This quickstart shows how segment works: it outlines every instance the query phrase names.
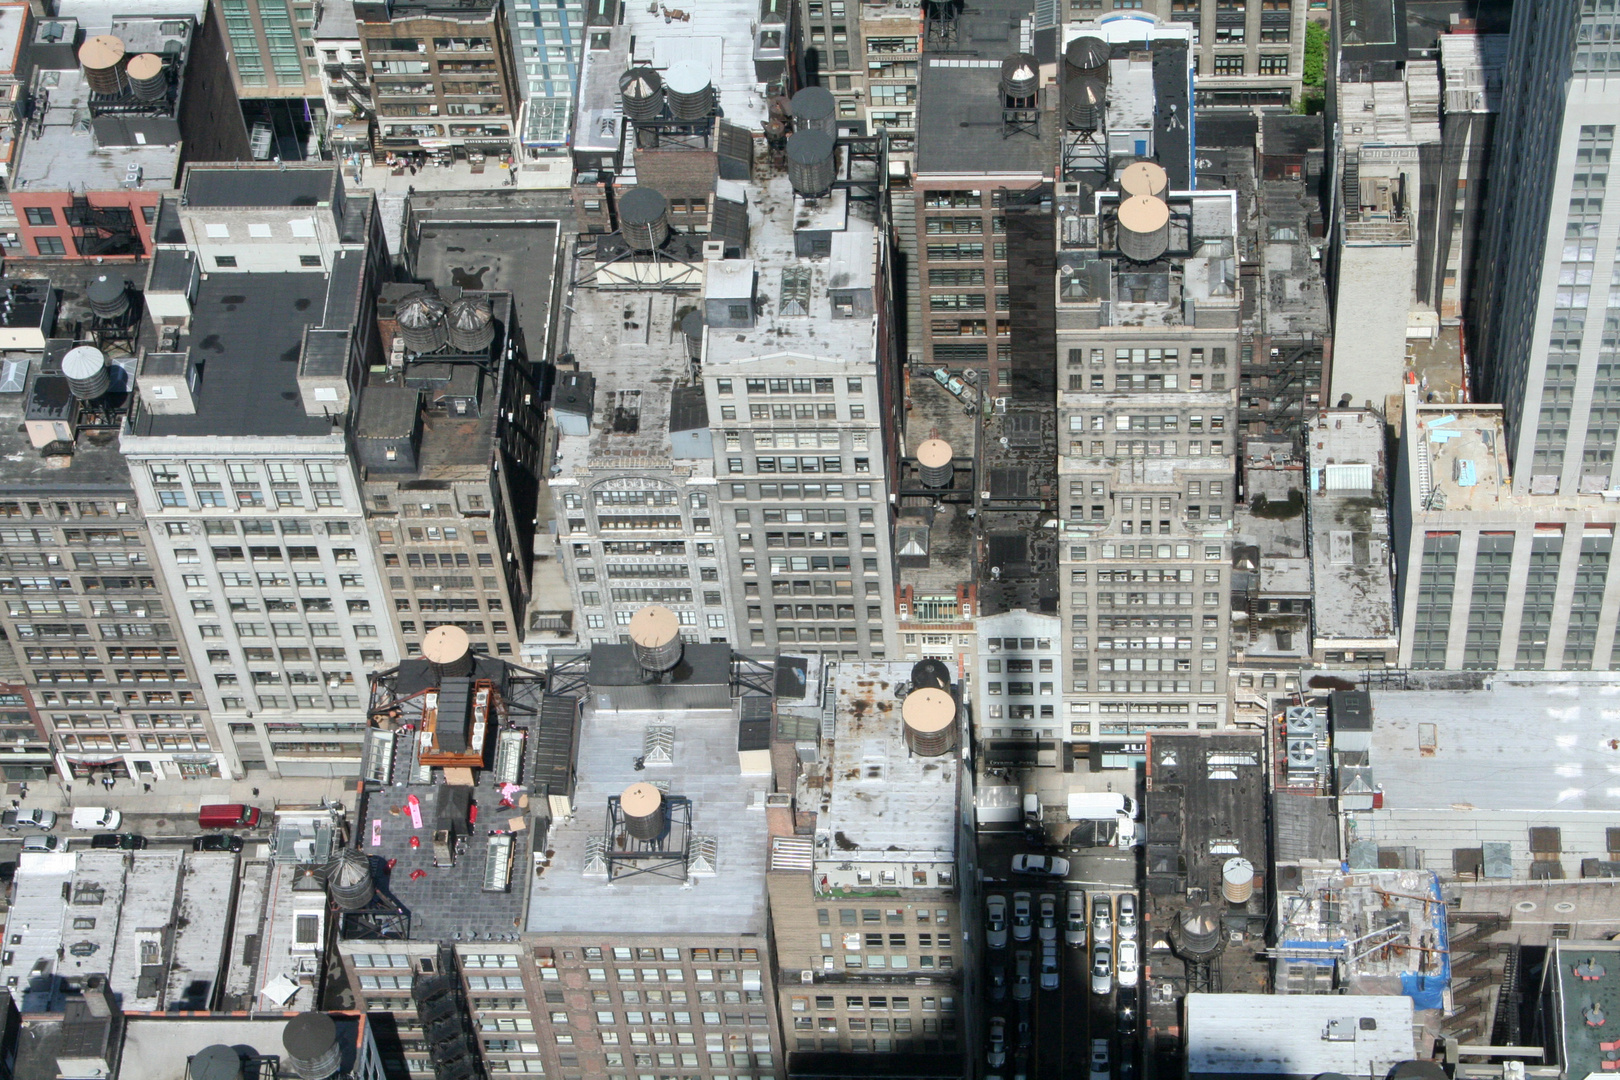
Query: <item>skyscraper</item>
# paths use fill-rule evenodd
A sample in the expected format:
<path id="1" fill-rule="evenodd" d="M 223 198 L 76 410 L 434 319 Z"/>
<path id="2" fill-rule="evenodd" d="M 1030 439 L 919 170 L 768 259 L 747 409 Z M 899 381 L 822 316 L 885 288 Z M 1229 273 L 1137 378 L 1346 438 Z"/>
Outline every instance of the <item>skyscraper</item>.
<path id="1" fill-rule="evenodd" d="M 1613 294 L 1617 206 L 1604 200 L 1620 96 L 1620 60 L 1592 40 L 1607 41 L 1620 16 L 1593 0 L 1576 3 L 1516 5 L 1503 77 L 1504 88 L 1478 281 L 1471 308 L 1479 397 L 1504 405 L 1506 446 L 1516 492 L 1549 494 L 1605 491 L 1614 486 L 1615 446 L 1620 430 L 1620 295 Z"/>

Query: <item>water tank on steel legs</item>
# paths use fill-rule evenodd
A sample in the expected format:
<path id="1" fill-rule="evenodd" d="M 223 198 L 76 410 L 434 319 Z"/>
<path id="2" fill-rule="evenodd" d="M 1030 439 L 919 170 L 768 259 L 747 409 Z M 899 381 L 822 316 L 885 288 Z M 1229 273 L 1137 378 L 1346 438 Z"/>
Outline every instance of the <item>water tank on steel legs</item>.
<path id="1" fill-rule="evenodd" d="M 62 360 L 62 374 L 67 377 L 72 395 L 79 400 L 89 401 L 97 399 L 107 392 L 110 381 L 105 356 L 100 350 L 92 346 L 79 346 L 67 351 Z"/>
<path id="2" fill-rule="evenodd" d="M 188 1063 L 188 1080 L 243 1080 L 242 1062 L 238 1053 L 231 1045 L 215 1044 L 203 1048 L 191 1057 Z"/>
<path id="3" fill-rule="evenodd" d="M 654 121 L 661 115 L 665 100 L 664 81 L 657 71 L 649 67 L 642 66 L 629 69 L 620 77 L 619 84 L 623 109 L 626 117 L 633 121 Z"/>
<path id="4" fill-rule="evenodd" d="M 671 66 L 664 77 L 665 96 L 672 116 L 676 119 L 690 121 L 701 120 L 713 114 L 715 105 L 715 96 L 709 71 L 701 64 L 691 61 L 681 61 Z"/>
<path id="5" fill-rule="evenodd" d="M 999 85 L 1000 91 L 1006 99 L 1025 100 L 1036 96 L 1039 84 L 1039 64 L 1035 57 L 1029 54 L 1021 53 L 1003 60 L 1001 64 Z"/>
<path id="6" fill-rule="evenodd" d="M 818 131 L 833 137 L 837 136 L 836 102 L 833 96 L 825 87 L 811 86 L 799 90 L 791 99 L 791 110 L 795 131 Z"/>
<path id="7" fill-rule="evenodd" d="M 1063 109 L 1065 125 L 1072 131 L 1093 132 L 1102 129 L 1106 106 L 1106 84 L 1100 80 L 1090 76 L 1075 76 L 1066 83 L 1063 93 Z"/>
<path id="8" fill-rule="evenodd" d="M 693 360 L 701 360 L 705 317 L 701 309 L 694 309 L 686 314 L 681 321 L 681 330 L 686 343 L 688 356 Z"/>
<path id="9" fill-rule="evenodd" d="M 284 1027 L 282 1042 L 287 1055 L 285 1061 L 300 1080 L 330 1080 L 338 1071 L 342 1062 L 342 1053 L 336 1024 L 328 1014 L 319 1012 L 305 1012 L 293 1017 Z"/>
<path id="10" fill-rule="evenodd" d="M 158 102 L 163 100 L 168 91 L 168 80 L 162 58 L 153 53 L 143 53 L 132 58 L 126 68 L 129 85 L 135 97 L 145 102 Z"/>
<path id="11" fill-rule="evenodd" d="M 944 662 L 936 658 L 927 658 L 914 663 L 911 673 L 911 686 L 913 690 L 936 689 L 951 692 L 951 674 L 949 666 Z"/>
<path id="12" fill-rule="evenodd" d="M 957 702 L 948 691 L 930 687 L 911 691 L 902 703 L 901 717 L 903 739 L 910 750 L 919 756 L 932 757 L 941 756 L 955 747 L 957 740 Z"/>
<path id="13" fill-rule="evenodd" d="M 491 307 L 485 299 L 474 297 L 461 297 L 451 304 L 446 317 L 446 327 L 451 345 L 460 352 L 474 354 L 487 352 L 495 337 L 496 329 Z"/>
<path id="14" fill-rule="evenodd" d="M 399 335 L 409 350 L 418 354 L 431 353 L 443 347 L 447 340 L 445 323 L 446 305 L 438 297 L 424 291 L 412 295 L 396 307 L 396 321 Z"/>
<path id="15" fill-rule="evenodd" d="M 328 863 L 324 872 L 329 893 L 333 901 L 342 911 L 355 911 L 365 908 L 373 899 L 375 891 L 370 859 L 364 852 L 349 847 L 339 851 Z"/>
<path id="16" fill-rule="evenodd" d="M 667 214 L 668 204 L 664 196 L 653 188 L 638 185 L 623 194 L 619 201 L 620 232 L 625 242 L 633 249 L 639 251 L 652 251 L 662 246 L 670 233 Z"/>
<path id="17" fill-rule="evenodd" d="M 464 629 L 451 625 L 441 625 L 427 632 L 422 642 L 422 657 L 430 663 L 438 679 L 465 677 L 471 674 L 475 660 L 470 645 L 470 638 Z"/>
<path id="18" fill-rule="evenodd" d="M 1163 200 L 1147 195 L 1138 195 L 1124 198 L 1118 206 L 1116 240 L 1119 251 L 1136 262 L 1151 262 L 1165 253 L 1169 243 L 1169 208 Z"/>
<path id="19" fill-rule="evenodd" d="M 683 655 L 684 647 L 679 632 L 679 621 L 674 612 L 660 605 L 648 605 L 635 612 L 631 619 L 628 629 L 634 655 L 642 671 L 649 676 L 659 675 L 674 668 Z"/>
<path id="20" fill-rule="evenodd" d="M 127 281 L 121 276 L 116 277 L 103 273 L 90 281 L 86 289 L 86 299 L 95 317 L 104 320 L 114 320 L 122 318 L 130 308 Z"/>
<path id="21" fill-rule="evenodd" d="M 121 94 L 125 86 L 125 77 L 123 68 L 126 52 L 122 39 L 114 35 L 106 34 L 91 37 L 79 48 L 78 57 L 86 82 L 94 93 L 107 96 L 115 96 Z"/>
<path id="22" fill-rule="evenodd" d="M 945 488 L 950 486 L 954 474 L 953 457 L 953 450 L 949 443 L 940 439 L 927 439 L 918 445 L 916 453 L 920 477 L 925 485 L 930 488 Z"/>
<path id="23" fill-rule="evenodd" d="M 625 820 L 626 830 L 633 838 L 645 842 L 655 841 L 666 832 L 665 809 L 662 794 L 659 789 L 650 783 L 638 782 L 625 789 L 620 797 L 620 808 Z"/>
<path id="24" fill-rule="evenodd" d="M 1106 80 L 1111 50 L 1109 42 L 1101 38 L 1089 36 L 1081 36 L 1072 41 L 1065 47 L 1065 65 L 1078 75 L 1098 75 Z"/>
<path id="25" fill-rule="evenodd" d="M 1156 162 L 1144 158 L 1128 164 L 1119 172 L 1118 184 L 1122 192 L 1130 196 L 1149 196 L 1162 199 L 1168 186 L 1168 175 L 1166 170 Z"/>
<path id="26" fill-rule="evenodd" d="M 836 175 L 836 161 L 835 140 L 824 132 L 812 130 L 794 133 L 789 139 L 787 146 L 788 170 L 791 186 L 795 193 L 805 198 L 816 198 L 830 194 Z"/>

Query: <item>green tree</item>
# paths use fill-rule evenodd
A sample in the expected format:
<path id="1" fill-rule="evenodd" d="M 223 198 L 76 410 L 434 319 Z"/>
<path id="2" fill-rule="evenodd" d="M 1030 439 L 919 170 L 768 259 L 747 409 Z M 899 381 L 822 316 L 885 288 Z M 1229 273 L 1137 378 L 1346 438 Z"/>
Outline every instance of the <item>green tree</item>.
<path id="1" fill-rule="evenodd" d="M 1322 111 L 1325 97 L 1325 74 L 1328 37 L 1327 27 L 1320 23 L 1310 20 L 1306 25 L 1302 75 L 1303 90 L 1299 111 L 1312 114 Z"/>

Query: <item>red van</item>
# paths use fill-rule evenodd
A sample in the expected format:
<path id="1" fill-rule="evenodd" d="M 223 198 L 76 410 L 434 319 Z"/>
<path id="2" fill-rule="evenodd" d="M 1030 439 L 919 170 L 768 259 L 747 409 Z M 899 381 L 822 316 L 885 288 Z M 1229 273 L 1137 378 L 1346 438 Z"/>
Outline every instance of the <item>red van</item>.
<path id="1" fill-rule="evenodd" d="M 213 804 L 200 806 L 198 813 L 199 826 L 206 829 L 223 829 L 254 828 L 260 821 L 260 812 L 258 808 L 242 804 Z"/>

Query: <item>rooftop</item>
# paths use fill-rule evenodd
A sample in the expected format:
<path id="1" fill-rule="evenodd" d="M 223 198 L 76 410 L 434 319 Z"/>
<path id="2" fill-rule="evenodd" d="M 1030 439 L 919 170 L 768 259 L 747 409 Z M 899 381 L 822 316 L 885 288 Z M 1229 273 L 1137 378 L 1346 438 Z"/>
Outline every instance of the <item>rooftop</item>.
<path id="1" fill-rule="evenodd" d="M 132 1016 L 125 1021 L 122 1053 L 118 1068 L 118 1080 L 188 1080 L 187 1060 L 209 1045 L 221 1044 L 262 1055 L 280 1055 L 285 1072 L 287 1059 L 282 1037 L 288 1020 L 297 1013 L 261 1014 L 254 1016 Z M 357 1060 L 366 1016 L 360 1014 L 333 1013 L 343 1057 L 340 1071 L 353 1068 Z"/>
<path id="2" fill-rule="evenodd" d="M 904 742 L 899 688 L 910 681 L 913 662 L 841 662 L 833 674 L 835 720 L 831 744 L 825 742 L 817 763 L 804 767 L 799 780 L 799 806 L 817 808 L 817 857 L 833 860 L 950 862 L 955 856 L 958 750 L 932 758 L 914 754 Z"/>
<path id="3" fill-rule="evenodd" d="M 318 163 L 284 164 L 272 170 L 259 163 L 217 164 L 190 164 L 186 169 L 181 193 L 182 205 L 191 208 L 275 208 L 309 207 L 332 203 L 341 180 L 334 166 Z"/>
<path id="4" fill-rule="evenodd" d="M 314 32 L 315 40 L 341 41 L 358 39 L 357 21 L 352 0 L 333 0 L 320 6 L 317 12 L 317 21 Z"/>
<path id="5" fill-rule="evenodd" d="M 180 336 L 180 349 L 202 364 L 193 414 L 154 414 L 146 410 L 130 423 L 130 434 L 141 436 L 253 436 L 318 438 L 333 434 L 333 424 L 325 417 L 306 414 L 297 383 L 298 360 L 306 327 L 348 329 L 355 314 L 364 255 L 361 250 L 334 250 L 332 274 L 317 272 L 260 273 L 211 271 L 199 284 L 188 334 Z M 142 332 L 152 356 L 155 334 L 149 320 Z"/>
<path id="6" fill-rule="evenodd" d="M 1509 35 L 1453 32 L 1440 35 L 1441 70 L 1444 81 L 1444 103 L 1447 112 L 1469 112 L 1494 113 L 1500 110 L 1502 90 L 1502 69 L 1507 57 Z"/>
<path id="7" fill-rule="evenodd" d="M 1408 994 L 1420 1008 L 1434 1008 L 1449 979 L 1447 910 L 1435 874 L 1425 870 L 1366 870 L 1346 872 L 1337 865 L 1279 868 L 1277 886 L 1277 986 L 1292 994 L 1325 993 L 1336 978 L 1351 995 Z"/>
<path id="8" fill-rule="evenodd" d="M 1330 1072 L 1353 1076 L 1384 1076 L 1397 1063 L 1418 1056 L 1414 1043 L 1412 999 L 1402 996 L 1270 995 L 1259 993 L 1194 993 L 1186 998 L 1187 1075 L 1212 1080 L 1227 1077 L 1309 1078 Z"/>
<path id="9" fill-rule="evenodd" d="M 1389 549 L 1388 477 L 1385 460 L 1385 427 L 1379 415 L 1365 410 L 1331 410 L 1318 413 L 1308 428 L 1310 556 L 1314 598 L 1314 632 L 1318 645 L 1360 641 L 1391 643 L 1395 634 L 1394 588 Z"/>
<path id="10" fill-rule="evenodd" d="M 795 232 L 807 215 L 806 201 L 795 197 L 785 171 L 772 174 L 763 184 L 749 186 L 750 259 L 755 269 L 754 293 L 759 314 L 754 328 L 737 330 L 708 328 L 703 358 L 706 366 L 752 359 L 764 355 L 790 354 L 842 364 L 872 364 L 876 347 L 876 316 L 857 312 L 853 318 L 836 317 L 832 309 L 831 289 L 872 289 L 879 252 L 877 231 L 866 206 L 844 199 L 848 211 L 833 222 L 816 222 L 816 229 L 832 231 L 831 256 L 811 258 L 796 255 Z M 809 272 L 808 301 L 803 315 L 784 311 L 784 275 L 790 268 Z"/>
<path id="11" fill-rule="evenodd" d="M 425 691 L 445 693 L 426 660 L 407 660 L 374 685 L 374 706 L 395 702 L 399 714 L 391 723 L 416 725 L 398 730 L 392 740 L 374 740 L 389 760 L 368 762 L 369 775 L 388 778 L 378 790 L 366 792 L 356 814 L 358 849 L 371 858 L 380 889 L 409 912 L 411 938 L 431 941 L 504 940 L 522 930 L 523 917 L 544 801 L 522 806 L 516 793 L 504 803 L 494 759 L 498 736 L 489 731 L 485 745 L 489 768 L 440 770 L 420 763 L 423 709 L 439 704 L 439 696 L 428 702 Z M 479 657 L 470 678 L 489 681 L 501 695 L 502 706 L 496 712 L 495 727 L 525 731 L 519 777 L 533 778 L 538 740 L 532 737 L 543 694 L 538 680 L 493 658 Z M 435 717 L 441 736 L 450 728 Z"/>
<path id="12" fill-rule="evenodd" d="M 579 287 L 573 293 L 567 343 L 582 369 L 596 380 L 590 436 L 559 435 L 555 460 L 561 476 L 578 475 L 593 467 L 646 467 L 669 462 L 673 451 L 669 428 L 671 394 L 676 388 L 696 385 L 680 322 L 685 313 L 697 307 L 694 298 L 663 292 L 637 292 Z M 713 475 L 713 459 L 696 459 L 679 463 L 699 475 Z M 616 417 L 616 409 L 633 404 L 638 417 L 633 425 Z"/>
<path id="13" fill-rule="evenodd" d="M 132 852 L 90 850 L 21 856 L 7 931 L 14 939 L 0 971 L 24 1012 L 56 1011 L 61 1005 L 65 979 L 77 982 L 92 974 L 106 975 L 112 993 L 125 1011 L 209 1008 L 225 965 L 229 902 L 236 871 L 236 857 L 229 853 L 196 853 L 171 848 Z"/>
<path id="14" fill-rule="evenodd" d="M 1056 156 L 1055 114 L 1049 106 L 1043 110 L 1039 136 L 1021 132 L 1003 136 L 1003 108 L 999 90 L 1000 62 L 1020 50 L 1009 40 L 1004 19 L 999 39 L 977 41 L 950 55 L 923 53 L 918 90 L 916 157 L 918 176 L 986 176 L 1037 179 L 1049 169 Z M 1055 87 L 1043 87 L 1043 95 L 1056 96 Z M 959 26 L 973 22 L 965 16 L 958 19 Z M 992 2 L 989 7 L 1008 6 Z"/>
<path id="15" fill-rule="evenodd" d="M 905 453 L 914 457 L 918 446 L 927 439 L 942 439 L 949 443 L 956 459 L 967 459 L 957 468 L 952 487 L 967 496 L 967 501 L 941 501 L 925 494 L 902 498 L 896 546 L 900 569 L 898 584 L 913 587 L 918 595 L 955 594 L 957 586 L 970 579 L 973 548 L 971 502 L 976 424 L 972 403 L 978 400 L 978 388 L 965 385 L 960 399 L 925 371 L 913 372 L 907 394 Z M 919 476 L 907 472 L 901 486 L 914 490 L 924 487 Z M 926 557 L 918 557 L 906 548 L 908 537 L 911 544 L 925 544 Z M 920 541 L 915 530 L 926 531 Z"/>
<path id="16" fill-rule="evenodd" d="M 1620 947 L 1610 941 L 1574 941 L 1555 940 L 1549 958 L 1554 971 L 1552 1005 L 1560 1011 L 1548 1016 L 1548 1024 L 1557 1026 L 1557 1033 L 1550 1033 L 1558 1042 L 1558 1062 L 1563 1076 L 1574 1078 L 1603 1075 L 1612 1060 L 1605 1048 L 1608 1042 L 1602 1016 L 1620 1016 Z"/>
<path id="17" fill-rule="evenodd" d="M 77 19 L 83 38 L 109 32 L 115 19 L 136 16 L 155 18 L 166 16 L 188 15 L 200 25 L 207 11 L 207 0 L 60 0 L 55 6 L 55 17 L 61 19 Z"/>
<path id="18" fill-rule="evenodd" d="M 1191 87 L 1193 79 L 1191 53 L 1195 31 L 1179 21 L 1164 22 L 1142 11 L 1115 11 L 1090 21 L 1066 23 L 1062 30 L 1063 47 L 1079 36 L 1098 36 L 1112 44 L 1107 109 L 1109 128 L 1121 133 L 1152 130 L 1152 158 L 1167 170 L 1171 190 L 1194 188 L 1196 172 L 1192 158 Z M 1109 152 L 1115 156 L 1134 156 L 1132 146 L 1110 139 Z M 1147 71 L 1130 58 L 1145 51 L 1151 53 L 1151 66 Z"/>
<path id="19" fill-rule="evenodd" d="M 24 3 L 0 3 L 0 76 L 17 76 L 25 73 L 17 70 L 18 60 L 22 52 L 23 36 L 28 20 L 28 5 Z"/>
<path id="20" fill-rule="evenodd" d="M 122 190 L 159 191 L 173 189 L 178 174 L 181 152 L 179 127 L 172 118 L 116 115 L 89 116 L 90 92 L 82 71 L 75 69 L 37 70 L 34 77 L 35 100 L 44 102 L 42 111 L 38 107 L 14 153 L 10 176 L 11 191 L 46 191 L 105 192 Z"/>
<path id="21" fill-rule="evenodd" d="M 763 934 L 766 928 L 765 873 L 767 838 L 763 794 L 770 784 L 768 775 L 743 775 L 738 752 L 739 718 L 735 710 L 599 711 L 587 705 L 581 724 L 574 817 L 554 821 L 546 838 L 547 852 L 535 860 L 525 929 L 532 934 L 564 933 Z M 649 872 L 608 882 L 603 865 L 590 856 L 607 831 L 608 800 L 636 782 L 648 782 L 671 795 L 691 800 L 691 839 L 712 838 L 713 872 L 678 880 Z M 648 760 L 639 770 L 650 728 L 673 727 L 668 765 Z"/>
<path id="22" fill-rule="evenodd" d="M 556 276 L 559 223 L 549 211 L 539 210 L 531 198 L 514 208 L 499 210 L 449 205 L 425 205 L 434 201 L 418 196 L 411 199 L 410 216 L 413 225 L 408 262 L 413 278 L 475 290 L 511 292 L 517 307 L 517 320 L 531 357 L 538 359 L 549 344 Z"/>

